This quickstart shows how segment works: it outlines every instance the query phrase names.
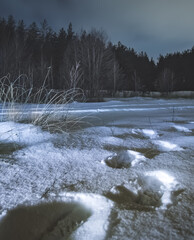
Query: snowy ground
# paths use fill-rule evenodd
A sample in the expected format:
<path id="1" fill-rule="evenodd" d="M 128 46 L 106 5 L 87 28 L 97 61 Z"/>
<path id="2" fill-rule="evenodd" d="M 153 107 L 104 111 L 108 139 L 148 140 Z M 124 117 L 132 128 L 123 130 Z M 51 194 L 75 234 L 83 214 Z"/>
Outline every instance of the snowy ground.
<path id="1" fill-rule="evenodd" d="M 185 99 L 171 100 L 144 98 L 132 98 L 108 101 L 103 103 L 73 103 L 67 106 L 69 118 L 82 118 L 83 123 L 67 133 L 51 133 L 33 125 L 8 121 L 0 123 L 0 216 L 1 220 L 0 229 L 0 238 L 11 239 L 3 229 L 12 227 L 9 219 L 14 218 L 18 221 L 13 209 L 20 204 L 29 209 L 34 206 L 40 209 L 45 209 L 40 204 L 56 202 L 63 202 L 68 208 L 70 203 L 75 203 L 67 215 L 64 207 L 65 216 L 56 217 L 51 214 L 52 218 L 61 219 L 52 223 L 52 231 L 47 229 L 51 227 L 51 222 L 43 223 L 42 228 L 36 237 L 43 240 L 48 239 L 59 240 L 68 238 L 61 229 L 67 229 L 67 225 L 71 225 L 69 232 L 68 239 L 185 239 L 193 239 L 194 233 L 194 183 L 194 100 Z M 33 105 L 25 106 L 27 113 L 37 113 L 42 109 Z M 29 226 L 29 232 L 36 228 L 28 216 Z M 61 106 L 58 110 L 59 116 L 67 113 Z M 23 232 L 23 239 L 28 240 Z M 15 228 L 16 232 L 23 231 Z"/>

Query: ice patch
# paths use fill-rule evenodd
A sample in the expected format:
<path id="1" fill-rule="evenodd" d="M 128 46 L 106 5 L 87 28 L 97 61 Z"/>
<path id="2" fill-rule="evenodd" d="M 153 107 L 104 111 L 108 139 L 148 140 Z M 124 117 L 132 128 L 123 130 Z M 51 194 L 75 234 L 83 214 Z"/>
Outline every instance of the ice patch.
<path id="1" fill-rule="evenodd" d="M 189 132 L 193 132 L 191 130 L 183 126 L 174 125 L 173 127 L 177 130 L 180 131 L 188 133 Z"/>
<path id="2" fill-rule="evenodd" d="M 103 136 L 117 137 L 115 136 L 120 135 L 129 134 L 129 128 L 125 128 L 115 127 L 111 125 L 112 126 L 106 127 L 99 126 L 97 127 L 90 127 L 84 130 L 84 132 L 87 134 L 91 134 L 89 135 L 94 134 L 96 136 L 100 136 L 105 137 Z"/>
<path id="3" fill-rule="evenodd" d="M 110 145 L 114 145 L 118 146 L 121 145 L 122 147 L 123 143 L 123 140 L 119 138 L 115 137 L 108 136 L 110 137 L 102 137 L 100 141 L 101 141 L 101 143 L 109 145 L 110 143 Z"/>
<path id="4" fill-rule="evenodd" d="M 159 108 L 155 108 L 154 107 L 150 108 L 107 108 L 101 109 L 103 108 L 95 109 L 83 109 L 79 110 L 81 109 L 68 110 L 68 113 L 99 113 L 116 112 L 128 112 L 133 111 L 131 112 L 136 111 L 155 111 L 159 110 Z M 167 108 L 164 108 L 160 107 L 160 110 L 164 110 Z M 60 111 L 62 113 L 67 111 Z"/>
<path id="5" fill-rule="evenodd" d="M 88 134 L 92 134 L 96 136 L 106 136 L 104 135 L 108 136 L 112 135 L 112 132 L 110 127 L 99 126 L 97 127 L 89 127 L 83 131 Z"/>
<path id="6" fill-rule="evenodd" d="M 179 138 L 173 138 L 173 142 L 174 142 L 182 146 L 183 147 L 189 147 L 193 149 L 194 147 L 194 136 L 182 136 Z"/>
<path id="7" fill-rule="evenodd" d="M 0 141 L 7 142 L 12 142 L 17 143 L 30 145 L 33 144 L 40 142 L 47 141 L 45 140 L 51 139 L 51 134 L 47 132 L 43 132 L 40 128 L 31 124 L 24 124 L 12 122 L 1 122 L 0 125 Z"/>
<path id="8" fill-rule="evenodd" d="M 160 147 L 158 148 L 160 148 L 165 151 L 179 151 L 183 150 L 182 148 L 175 144 L 171 143 L 167 141 L 158 140 L 158 141 L 153 142 Z"/>

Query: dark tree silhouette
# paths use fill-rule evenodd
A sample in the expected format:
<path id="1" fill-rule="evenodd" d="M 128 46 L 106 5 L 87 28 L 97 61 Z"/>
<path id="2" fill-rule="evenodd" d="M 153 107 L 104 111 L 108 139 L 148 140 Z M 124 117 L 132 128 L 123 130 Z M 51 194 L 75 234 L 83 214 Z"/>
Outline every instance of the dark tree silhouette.
<path id="1" fill-rule="evenodd" d="M 179 52 L 159 57 L 157 65 L 154 63 L 153 59 L 149 59 L 145 52 L 138 53 L 132 48 L 128 48 L 120 42 L 114 46 L 111 42 L 107 42 L 107 35 L 102 31 L 98 31 L 94 29 L 89 32 L 82 30 L 81 34 L 76 34 L 73 29 L 72 23 L 69 23 L 67 29 L 62 28 L 57 32 L 53 31 L 45 19 L 39 26 L 34 22 L 27 27 L 21 19 L 17 24 L 13 17 L 9 15 L 8 19 L 0 18 L 0 77 L 8 75 L 12 82 L 20 76 L 26 75 L 28 77 L 26 81 L 26 87 L 32 86 L 37 89 L 46 81 L 46 87 L 49 89 L 57 89 L 66 90 L 73 87 L 83 88 L 90 96 L 99 96 L 101 90 L 107 90 L 110 95 L 114 95 L 117 91 L 127 90 L 136 91 L 158 91 L 165 92 L 185 90 L 194 90 L 194 47 L 181 53 Z"/>

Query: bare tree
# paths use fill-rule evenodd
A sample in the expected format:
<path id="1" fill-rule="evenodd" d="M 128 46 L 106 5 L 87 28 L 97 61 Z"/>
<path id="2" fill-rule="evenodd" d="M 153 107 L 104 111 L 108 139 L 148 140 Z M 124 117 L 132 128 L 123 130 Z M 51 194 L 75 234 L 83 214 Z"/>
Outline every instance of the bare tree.
<path id="1" fill-rule="evenodd" d="M 80 58 L 83 67 L 84 77 L 88 83 L 88 87 L 90 91 L 91 95 L 98 95 L 98 92 L 101 88 L 101 81 L 103 66 L 103 62 L 105 51 L 105 37 L 104 37 L 102 32 L 96 31 L 93 30 L 90 34 L 87 35 L 87 37 L 81 40 Z"/>
<path id="2" fill-rule="evenodd" d="M 157 81 L 158 82 L 159 90 L 163 92 L 168 92 L 173 91 L 174 87 L 174 72 L 167 68 L 164 68 L 160 74 L 160 75 Z"/>
<path id="3" fill-rule="evenodd" d="M 70 68 L 69 77 L 69 82 L 68 84 L 70 89 L 74 89 L 75 90 L 78 86 L 78 84 L 83 80 L 82 78 L 82 74 L 83 76 L 82 70 L 80 66 L 80 62 L 76 62 L 75 66 L 72 66 L 71 70 Z"/>

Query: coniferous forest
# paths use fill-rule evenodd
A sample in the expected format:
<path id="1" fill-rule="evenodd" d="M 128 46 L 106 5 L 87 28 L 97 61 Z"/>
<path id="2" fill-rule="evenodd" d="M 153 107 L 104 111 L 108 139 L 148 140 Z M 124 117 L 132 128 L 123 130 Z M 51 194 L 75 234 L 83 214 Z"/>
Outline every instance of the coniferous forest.
<path id="1" fill-rule="evenodd" d="M 138 53 L 132 48 L 125 47 L 120 41 L 115 45 L 107 41 L 107 35 L 102 31 L 98 31 L 94 29 L 89 32 L 83 30 L 79 33 L 74 32 L 73 28 L 71 23 L 57 32 L 52 29 L 45 20 L 39 25 L 34 22 L 27 27 L 23 21 L 16 22 L 11 15 L 8 19 L 0 18 L 0 78 L 8 75 L 12 82 L 20 76 L 27 79 L 27 85 L 39 88 L 47 78 L 47 87 L 50 89 L 56 89 L 65 90 L 73 88 L 79 88 L 89 91 L 91 96 L 98 96 L 99 90 L 106 90 L 112 93 L 113 96 L 116 91 L 128 90 L 145 92 L 150 91 L 168 92 L 173 91 L 194 91 L 194 48 L 183 52 L 178 52 L 164 56 L 160 56 L 157 63 L 148 58 L 147 54 L 143 52 Z"/>

